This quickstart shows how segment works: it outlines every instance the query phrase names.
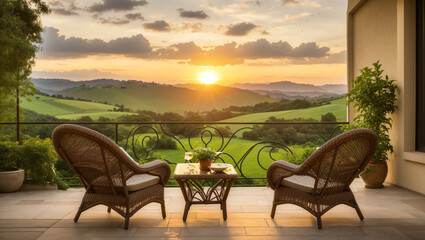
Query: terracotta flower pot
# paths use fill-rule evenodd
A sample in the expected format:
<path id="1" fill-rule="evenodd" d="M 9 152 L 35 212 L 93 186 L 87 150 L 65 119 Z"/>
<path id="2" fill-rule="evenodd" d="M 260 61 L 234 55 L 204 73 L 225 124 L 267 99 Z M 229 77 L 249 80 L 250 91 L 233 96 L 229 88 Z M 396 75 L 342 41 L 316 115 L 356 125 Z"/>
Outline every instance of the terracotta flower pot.
<path id="1" fill-rule="evenodd" d="M 365 169 L 364 173 L 361 174 L 361 177 L 365 183 L 365 187 L 374 189 L 379 188 L 384 188 L 383 184 L 387 176 L 388 170 L 387 162 L 382 162 L 384 163 L 369 163 Z"/>
<path id="2" fill-rule="evenodd" d="M 211 165 L 211 161 L 207 160 L 199 160 L 199 164 L 200 170 L 204 171 L 208 171 L 210 170 L 209 168 Z"/>
<path id="3" fill-rule="evenodd" d="M 20 189 L 23 183 L 24 179 L 24 170 L 20 169 L 13 171 L 8 171 L 0 172 L 0 192 L 14 192 Z"/>

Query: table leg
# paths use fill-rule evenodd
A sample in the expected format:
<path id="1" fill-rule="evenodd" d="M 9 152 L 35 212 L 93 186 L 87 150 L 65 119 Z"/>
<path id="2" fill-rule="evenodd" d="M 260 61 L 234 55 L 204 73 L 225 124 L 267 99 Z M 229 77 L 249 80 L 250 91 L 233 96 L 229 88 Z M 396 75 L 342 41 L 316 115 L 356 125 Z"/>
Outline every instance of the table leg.
<path id="1" fill-rule="evenodd" d="M 189 202 L 186 202 L 184 213 L 183 217 L 183 221 L 185 222 L 187 218 L 188 213 L 191 205 Z"/>
<path id="2" fill-rule="evenodd" d="M 223 201 L 221 204 L 221 207 L 224 221 L 225 220 L 227 220 L 227 212 L 226 201 Z"/>

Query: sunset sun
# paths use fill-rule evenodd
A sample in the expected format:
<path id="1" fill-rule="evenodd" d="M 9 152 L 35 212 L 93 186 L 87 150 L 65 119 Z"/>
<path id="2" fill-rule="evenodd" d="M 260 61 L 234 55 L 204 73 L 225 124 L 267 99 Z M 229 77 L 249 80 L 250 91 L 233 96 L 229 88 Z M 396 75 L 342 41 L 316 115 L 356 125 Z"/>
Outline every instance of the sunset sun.
<path id="1" fill-rule="evenodd" d="M 200 82 L 207 85 L 212 84 L 218 81 L 218 77 L 217 74 L 210 72 L 204 72 L 203 75 L 202 73 L 198 79 Z"/>

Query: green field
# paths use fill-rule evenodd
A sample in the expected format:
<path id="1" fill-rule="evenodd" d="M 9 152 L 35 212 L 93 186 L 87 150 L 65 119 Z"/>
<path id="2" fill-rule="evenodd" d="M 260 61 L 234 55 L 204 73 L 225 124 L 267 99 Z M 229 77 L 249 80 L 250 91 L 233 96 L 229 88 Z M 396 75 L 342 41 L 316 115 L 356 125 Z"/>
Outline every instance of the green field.
<path id="1" fill-rule="evenodd" d="M 243 162 L 242 167 L 242 171 L 246 177 L 259 178 L 265 178 L 266 170 L 262 169 L 257 160 L 257 153 L 264 145 L 259 145 L 254 148 Z M 233 157 L 237 163 L 245 153 L 251 147 L 257 143 L 256 141 L 244 140 L 245 139 L 234 138 L 223 152 L 228 153 L 233 156 Z M 165 159 L 175 163 L 184 163 L 184 157 L 185 151 L 178 143 L 178 149 L 160 149 L 156 150 L 155 156 L 165 158 Z M 266 169 L 273 162 L 270 158 L 267 149 L 264 149 L 260 155 L 260 164 Z M 272 154 L 276 159 L 288 161 L 289 156 L 285 151 L 281 151 Z M 211 143 L 207 146 L 215 149 L 219 149 L 221 142 L 221 138 L 215 137 Z M 289 146 L 296 156 L 301 154 L 305 151 L 302 146 L 295 145 L 293 146 Z M 192 139 L 192 145 L 194 148 L 204 146 L 199 139 Z M 191 149 L 188 144 L 188 138 L 184 138 L 180 139 L 188 151 Z M 231 158 L 230 158 L 222 154 L 224 162 L 235 165 Z M 173 174 L 175 165 L 170 165 Z M 225 138 L 225 144 L 229 139 L 230 138 Z M 142 140 L 142 137 L 138 138 Z"/>
<path id="2" fill-rule="evenodd" d="M 96 120 L 101 116 L 110 118 L 114 119 L 122 115 L 129 114 L 133 113 L 113 112 L 107 110 L 112 110 L 115 106 L 99 103 L 74 100 L 61 99 L 38 95 L 33 96 L 31 101 L 23 100 L 21 104 L 22 108 L 31 110 L 40 114 L 45 114 L 54 116 L 61 119 L 77 119 L 83 116 L 89 116 L 93 119 Z"/>
<path id="3" fill-rule="evenodd" d="M 184 113 L 190 111 L 209 111 L 213 109 L 221 109 L 232 105 L 239 106 L 252 105 L 268 101 L 273 102 L 274 100 L 265 96 L 249 91 L 235 88 L 219 86 L 203 86 L 198 89 L 191 89 L 166 85 L 133 83 L 124 83 L 119 85 L 106 87 L 77 87 L 66 90 L 61 93 L 65 96 L 84 99 L 89 99 L 98 102 L 107 102 L 111 104 L 122 104 L 126 107 L 132 110 L 148 110 L 160 113 L 169 112 Z"/>
<path id="4" fill-rule="evenodd" d="M 291 110 L 271 112 L 257 113 L 249 114 L 227 119 L 220 122 L 264 122 L 268 119 L 273 116 L 277 118 L 292 119 L 298 118 L 302 118 L 306 119 L 310 118 L 321 121 L 321 116 L 329 112 L 333 113 L 336 117 L 337 121 L 346 121 L 346 100 L 343 98 L 334 100 L 329 104 L 317 107 L 311 107 L 313 108 Z"/>

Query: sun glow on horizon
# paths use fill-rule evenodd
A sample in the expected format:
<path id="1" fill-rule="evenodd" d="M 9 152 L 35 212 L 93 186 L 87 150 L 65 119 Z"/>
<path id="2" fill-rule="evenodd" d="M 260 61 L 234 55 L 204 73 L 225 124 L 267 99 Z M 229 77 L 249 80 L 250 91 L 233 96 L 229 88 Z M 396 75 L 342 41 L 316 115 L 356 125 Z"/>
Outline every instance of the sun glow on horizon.
<path id="1" fill-rule="evenodd" d="M 217 74 L 212 72 L 205 72 L 201 74 L 198 79 L 200 82 L 206 85 L 208 85 L 213 84 L 219 80 Z"/>

